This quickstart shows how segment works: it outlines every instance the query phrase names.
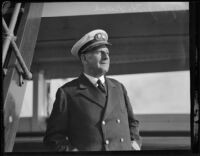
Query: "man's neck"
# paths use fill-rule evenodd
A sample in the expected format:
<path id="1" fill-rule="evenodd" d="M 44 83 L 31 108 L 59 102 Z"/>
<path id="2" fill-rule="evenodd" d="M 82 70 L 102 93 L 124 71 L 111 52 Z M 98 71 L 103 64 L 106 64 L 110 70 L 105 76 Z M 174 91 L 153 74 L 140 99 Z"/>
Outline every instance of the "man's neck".
<path id="1" fill-rule="evenodd" d="M 101 77 L 104 77 L 104 75 L 96 76 L 94 76 L 90 74 L 83 72 L 84 74 L 88 76 L 93 78 L 98 79 Z"/>
<path id="2" fill-rule="evenodd" d="M 105 75 L 101 74 L 93 74 L 86 72 L 82 72 L 92 77 L 96 78 L 100 78 L 100 77 Z"/>

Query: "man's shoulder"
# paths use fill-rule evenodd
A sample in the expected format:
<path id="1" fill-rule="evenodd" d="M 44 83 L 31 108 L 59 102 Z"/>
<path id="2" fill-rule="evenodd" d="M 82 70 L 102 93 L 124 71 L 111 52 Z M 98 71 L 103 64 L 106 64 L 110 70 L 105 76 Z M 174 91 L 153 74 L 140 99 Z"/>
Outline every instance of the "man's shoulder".
<path id="1" fill-rule="evenodd" d="M 63 84 L 60 88 L 64 89 L 65 90 L 76 87 L 78 83 L 78 78 L 76 78 L 72 80 Z"/>
<path id="2" fill-rule="evenodd" d="M 121 86 L 122 84 L 122 83 L 115 79 L 108 77 L 106 78 L 114 84 L 118 86 Z"/>

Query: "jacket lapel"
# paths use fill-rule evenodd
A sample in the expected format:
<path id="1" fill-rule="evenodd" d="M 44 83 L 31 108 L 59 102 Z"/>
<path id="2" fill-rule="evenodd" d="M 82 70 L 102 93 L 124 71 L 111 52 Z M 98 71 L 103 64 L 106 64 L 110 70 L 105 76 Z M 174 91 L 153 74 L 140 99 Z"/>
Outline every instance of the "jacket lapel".
<path id="1" fill-rule="evenodd" d="M 83 75 L 85 74 L 81 74 L 79 78 L 79 87 L 78 94 L 80 94 L 89 100 L 95 103 L 101 107 L 104 107 L 105 105 L 105 99 L 104 95 L 102 95 L 100 91 Z"/>
<path id="2" fill-rule="evenodd" d="M 106 107 L 104 112 L 103 119 L 104 119 L 111 113 L 113 109 L 119 101 L 118 102 L 118 98 L 116 98 L 118 94 L 116 93 L 118 93 L 116 89 L 116 85 L 110 80 L 106 78 L 107 87 L 108 93 Z"/>

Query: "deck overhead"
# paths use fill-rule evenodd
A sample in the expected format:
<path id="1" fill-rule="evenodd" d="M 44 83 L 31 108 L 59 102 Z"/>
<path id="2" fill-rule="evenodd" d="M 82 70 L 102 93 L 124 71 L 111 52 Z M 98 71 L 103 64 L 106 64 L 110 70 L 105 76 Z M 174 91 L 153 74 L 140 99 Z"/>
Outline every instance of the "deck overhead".
<path id="1" fill-rule="evenodd" d="M 39 34 L 35 51 L 35 54 L 32 66 L 32 72 L 37 72 L 40 70 L 44 70 L 45 74 L 45 78 L 49 79 L 52 78 L 59 78 L 74 77 L 78 76 L 81 69 L 81 65 L 79 61 L 70 54 L 71 46 L 86 33 L 94 29 L 100 28 L 106 30 L 109 35 L 109 39 L 112 44 L 110 48 L 111 63 L 111 67 L 108 74 L 126 74 L 133 73 L 156 72 L 164 71 L 185 70 L 189 69 L 188 61 L 189 49 L 189 10 L 177 10 L 175 11 L 166 11 L 144 12 L 109 14 L 87 15 L 77 16 L 43 17 L 42 20 Z"/>

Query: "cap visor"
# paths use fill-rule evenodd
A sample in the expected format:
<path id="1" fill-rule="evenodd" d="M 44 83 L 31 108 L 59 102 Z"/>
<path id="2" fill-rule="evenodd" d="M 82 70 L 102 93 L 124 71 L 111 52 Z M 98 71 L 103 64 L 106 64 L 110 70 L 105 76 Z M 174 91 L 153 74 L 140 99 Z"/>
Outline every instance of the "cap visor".
<path id="1" fill-rule="evenodd" d="M 96 42 L 88 46 L 84 51 L 92 50 L 94 48 L 104 45 L 112 45 L 112 44 L 106 41 L 98 41 L 100 42 Z"/>

